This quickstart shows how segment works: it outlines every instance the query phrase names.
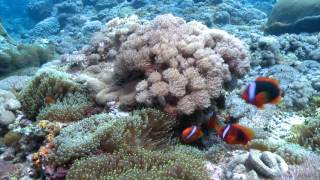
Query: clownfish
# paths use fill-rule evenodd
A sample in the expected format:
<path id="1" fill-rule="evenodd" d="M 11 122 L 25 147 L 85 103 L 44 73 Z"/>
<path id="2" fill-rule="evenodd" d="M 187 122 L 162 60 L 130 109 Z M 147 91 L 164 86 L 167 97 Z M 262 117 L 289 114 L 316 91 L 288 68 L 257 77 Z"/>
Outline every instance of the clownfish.
<path id="1" fill-rule="evenodd" d="M 209 120 L 208 125 L 209 127 L 215 129 L 215 130 L 220 138 L 224 141 L 229 144 L 240 144 L 245 145 L 250 141 L 252 140 L 255 135 L 255 133 L 252 129 L 242 126 L 238 124 L 233 124 L 229 123 L 225 126 L 222 126 L 217 123 L 218 118 L 216 117 L 218 116 L 214 116 Z"/>
<path id="2" fill-rule="evenodd" d="M 44 101 L 46 105 L 51 105 L 49 104 L 55 103 L 55 98 L 51 95 L 49 95 L 45 97 Z"/>
<path id="3" fill-rule="evenodd" d="M 183 130 L 182 135 L 181 133 L 180 139 L 183 143 L 188 144 L 196 141 L 200 139 L 204 134 L 200 127 L 196 126 L 192 126 L 190 127 L 189 127 Z"/>
<path id="4" fill-rule="evenodd" d="M 250 83 L 244 92 L 243 91 L 242 97 L 247 103 L 252 104 L 259 108 L 263 108 L 265 104 L 269 103 L 273 104 L 277 104 L 280 103 L 281 99 L 281 89 L 280 89 L 278 80 L 266 77 L 258 77 L 254 82 Z"/>

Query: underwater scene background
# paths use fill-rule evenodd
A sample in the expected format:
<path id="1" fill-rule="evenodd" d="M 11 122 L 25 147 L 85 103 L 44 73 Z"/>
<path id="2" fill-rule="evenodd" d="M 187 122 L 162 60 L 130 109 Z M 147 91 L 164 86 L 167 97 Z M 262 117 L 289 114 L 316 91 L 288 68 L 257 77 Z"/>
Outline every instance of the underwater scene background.
<path id="1" fill-rule="evenodd" d="M 288 179 L 316 180 L 320 177 L 320 0 L 119 0 L 0 0 L 0 179 L 76 179 L 191 179 L 231 180 Z"/>

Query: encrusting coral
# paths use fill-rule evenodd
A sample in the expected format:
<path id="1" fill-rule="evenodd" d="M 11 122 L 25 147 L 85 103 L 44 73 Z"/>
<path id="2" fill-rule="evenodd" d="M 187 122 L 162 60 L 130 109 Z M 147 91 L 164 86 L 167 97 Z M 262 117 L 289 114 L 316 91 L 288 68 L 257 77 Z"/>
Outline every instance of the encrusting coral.
<path id="1" fill-rule="evenodd" d="M 250 63 L 245 45 L 238 39 L 222 30 L 210 29 L 201 23 L 194 21 L 186 23 L 183 19 L 169 14 L 157 16 L 154 20 L 143 22 L 134 17 L 123 19 L 116 18 L 107 23 L 107 27 L 97 34 L 93 39 L 92 46 L 83 49 L 84 57 L 88 65 L 93 65 L 103 61 L 113 63 L 113 76 L 118 84 L 124 84 L 134 81 L 139 81 L 135 89 L 137 102 L 148 105 L 159 105 L 163 108 L 167 107 L 171 107 L 181 114 L 185 114 L 189 115 L 198 110 L 202 110 L 209 107 L 215 99 L 223 95 L 224 90 L 223 84 L 231 80 L 232 76 L 243 76 L 248 72 Z"/>
<path id="2" fill-rule="evenodd" d="M 23 112 L 27 117 L 34 120 L 42 108 L 43 108 L 47 105 L 46 98 L 52 98 L 54 101 L 60 98 L 63 98 L 66 94 L 71 93 L 78 91 L 82 91 L 82 87 L 77 83 L 71 80 L 71 78 L 69 74 L 52 69 L 44 69 L 36 74 L 33 78 L 27 85 L 19 94 L 18 98 L 21 103 Z"/>
<path id="3" fill-rule="evenodd" d="M 74 163 L 68 173 L 67 178 L 71 180 L 76 179 L 127 179 L 184 179 L 188 180 L 195 179 L 210 179 L 205 169 L 203 160 L 195 158 L 194 156 L 172 151 L 165 152 L 159 151 L 153 151 L 139 148 L 137 149 L 122 149 L 119 151 L 112 154 L 99 155 L 84 159 L 79 160 Z"/>
<path id="4" fill-rule="evenodd" d="M 115 118 L 107 114 L 94 115 L 90 117 L 74 123 L 61 130 L 60 134 L 53 140 L 54 146 L 48 157 L 50 163 L 57 164 L 63 164 L 68 162 L 85 156 L 91 153 L 101 150 L 104 152 L 114 152 L 124 145 L 128 146 L 141 147 L 151 149 L 164 147 L 170 144 L 173 133 L 174 119 L 159 111 L 154 109 L 135 110 L 130 116 Z"/>

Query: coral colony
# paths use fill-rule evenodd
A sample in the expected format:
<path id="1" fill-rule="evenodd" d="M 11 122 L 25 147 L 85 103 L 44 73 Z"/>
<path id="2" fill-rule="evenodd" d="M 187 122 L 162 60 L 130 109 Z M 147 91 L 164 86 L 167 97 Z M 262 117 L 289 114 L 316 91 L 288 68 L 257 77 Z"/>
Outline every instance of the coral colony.
<path id="1" fill-rule="evenodd" d="M 52 180 L 135 179 L 235 180 L 240 179 L 254 180 L 265 179 L 320 179 L 320 29 L 319 25 L 320 5 L 319 0 L 307 0 L 299 2 L 284 0 L 242 0 L 165 0 L 50 0 L 8 1 L 0 0 L 0 179 L 48 179 Z"/>

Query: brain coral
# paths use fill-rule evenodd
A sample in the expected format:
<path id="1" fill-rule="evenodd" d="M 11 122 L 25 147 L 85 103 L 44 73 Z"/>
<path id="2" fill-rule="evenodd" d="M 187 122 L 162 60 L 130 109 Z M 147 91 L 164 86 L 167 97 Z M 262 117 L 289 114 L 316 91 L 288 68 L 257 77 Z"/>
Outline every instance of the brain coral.
<path id="1" fill-rule="evenodd" d="M 168 106 L 176 108 L 177 112 L 181 114 L 191 114 L 196 110 L 201 110 L 210 106 L 213 100 L 224 93 L 223 83 L 230 81 L 232 76 L 243 76 L 249 69 L 249 60 L 247 51 L 243 43 L 238 39 L 222 30 L 210 29 L 201 23 L 193 21 L 187 23 L 182 19 L 168 14 L 166 15 L 157 16 L 154 20 L 143 22 L 134 17 L 126 19 L 115 19 L 110 21 L 105 28 L 94 37 L 92 46 L 83 50 L 89 63 L 93 57 L 101 61 L 112 61 L 114 66 L 114 77 L 120 82 L 125 82 L 132 81 L 132 79 L 141 81 L 136 85 L 136 101 L 148 105 L 160 105 L 164 107 Z"/>

